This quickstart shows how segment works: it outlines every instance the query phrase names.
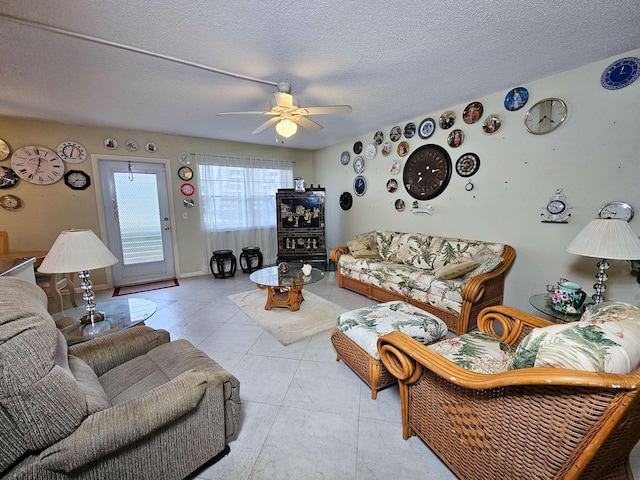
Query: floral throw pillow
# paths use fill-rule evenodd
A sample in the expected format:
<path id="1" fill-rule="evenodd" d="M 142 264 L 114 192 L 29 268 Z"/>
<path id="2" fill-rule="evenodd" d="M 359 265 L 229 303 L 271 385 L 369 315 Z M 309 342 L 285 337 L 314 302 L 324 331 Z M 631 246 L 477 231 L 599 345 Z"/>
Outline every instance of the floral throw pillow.
<path id="1" fill-rule="evenodd" d="M 452 339 L 447 339 L 428 346 L 432 350 L 463 368 L 479 373 L 489 374 L 505 372 L 514 354 L 514 348 L 489 335 L 478 332 L 471 332 Z"/>
<path id="2" fill-rule="evenodd" d="M 352 256 L 356 258 L 380 258 L 376 240 L 374 235 L 369 235 L 356 238 L 347 242 L 347 245 Z"/>

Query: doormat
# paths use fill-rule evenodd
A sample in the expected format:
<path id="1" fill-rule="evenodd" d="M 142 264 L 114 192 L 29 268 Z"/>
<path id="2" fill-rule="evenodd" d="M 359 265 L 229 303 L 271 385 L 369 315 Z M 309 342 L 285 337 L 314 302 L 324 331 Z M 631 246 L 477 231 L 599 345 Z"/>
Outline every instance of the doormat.
<path id="1" fill-rule="evenodd" d="M 270 310 L 264 309 L 267 298 L 267 291 L 258 289 L 229 296 L 228 298 L 261 327 L 285 346 L 324 331 L 334 328 L 339 315 L 347 311 L 347 309 L 339 306 L 308 291 L 303 291 L 304 300 L 301 304 L 300 310 L 293 312 L 286 308 L 275 307 Z"/>
<path id="2" fill-rule="evenodd" d="M 178 280 L 174 278 L 175 279 L 166 280 L 143 284 L 120 287 L 116 287 L 113 293 L 113 297 L 141 293 L 150 291 L 163 289 L 175 287 L 179 286 Z"/>

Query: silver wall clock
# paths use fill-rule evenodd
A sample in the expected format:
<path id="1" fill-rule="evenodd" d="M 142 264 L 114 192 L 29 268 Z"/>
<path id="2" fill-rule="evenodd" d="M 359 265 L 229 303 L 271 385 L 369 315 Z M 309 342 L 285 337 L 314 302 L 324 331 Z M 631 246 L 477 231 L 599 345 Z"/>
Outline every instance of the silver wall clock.
<path id="1" fill-rule="evenodd" d="M 554 131 L 564 123 L 568 114 L 568 108 L 566 103 L 562 100 L 558 98 L 548 98 L 538 102 L 531 107 L 527 112 L 524 119 L 524 126 L 529 133 L 540 135 L 550 133 Z"/>

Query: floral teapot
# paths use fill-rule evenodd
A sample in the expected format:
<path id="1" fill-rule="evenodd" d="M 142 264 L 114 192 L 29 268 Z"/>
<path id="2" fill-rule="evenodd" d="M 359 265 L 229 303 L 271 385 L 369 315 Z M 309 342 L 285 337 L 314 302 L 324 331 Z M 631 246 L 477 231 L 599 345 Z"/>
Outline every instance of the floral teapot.
<path id="1" fill-rule="evenodd" d="M 579 284 L 570 281 L 566 279 L 560 279 L 559 283 L 554 289 L 551 296 L 553 309 L 562 313 L 569 314 L 578 314 L 582 313 L 582 306 L 587 296 Z"/>

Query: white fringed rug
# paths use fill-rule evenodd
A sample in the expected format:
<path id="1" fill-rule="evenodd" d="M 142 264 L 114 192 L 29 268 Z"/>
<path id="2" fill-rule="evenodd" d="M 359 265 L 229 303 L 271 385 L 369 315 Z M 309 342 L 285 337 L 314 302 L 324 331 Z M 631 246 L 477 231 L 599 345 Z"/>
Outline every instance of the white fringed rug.
<path id="1" fill-rule="evenodd" d="M 274 307 L 270 310 L 264 309 L 267 298 L 266 290 L 256 290 L 233 295 L 228 297 L 246 314 L 265 330 L 285 346 L 335 327 L 338 316 L 348 310 L 303 289 L 304 300 L 299 310 L 294 313 L 287 308 Z"/>

